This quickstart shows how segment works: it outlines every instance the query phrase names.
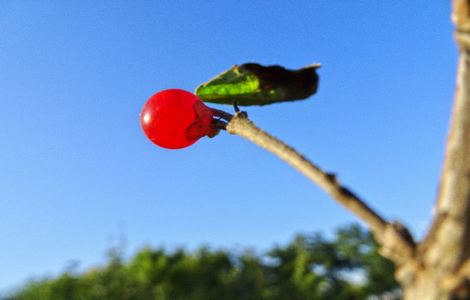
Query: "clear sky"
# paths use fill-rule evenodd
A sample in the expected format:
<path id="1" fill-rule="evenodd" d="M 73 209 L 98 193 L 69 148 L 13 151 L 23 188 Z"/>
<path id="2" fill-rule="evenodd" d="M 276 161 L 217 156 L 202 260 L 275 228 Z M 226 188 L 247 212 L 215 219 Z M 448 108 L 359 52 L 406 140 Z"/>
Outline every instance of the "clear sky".
<path id="1" fill-rule="evenodd" d="M 188 149 L 173 151 L 157 148 L 144 137 L 139 126 L 139 113 L 144 103 L 153 93 L 165 88 L 180 88 L 189 90 L 235 64 L 254 62 L 297 68 L 315 62 L 321 62 L 319 94 L 305 101 L 262 107 L 248 107 L 248 113 L 255 123 L 295 147 L 328 171 L 337 172 L 340 180 L 365 199 L 387 218 L 398 219 L 410 226 L 415 234 L 422 235 L 428 223 L 436 191 L 455 83 L 456 55 L 447 1 L 122 1 L 7 1 L 0 1 L 0 214 L 0 291 L 16 286 L 28 278 L 60 272 L 73 261 L 79 261 L 83 269 L 103 262 L 106 249 L 122 234 L 127 238 L 126 254 L 130 255 L 145 245 L 193 248 L 203 244 L 230 249 L 252 248 L 262 250 L 278 243 L 286 243 L 295 233 L 318 231 L 331 233 L 334 228 L 357 220 L 315 186 L 276 158 L 240 138 L 223 133 L 214 139 L 203 139 Z M 217 106 L 231 112 L 231 106 Z"/>

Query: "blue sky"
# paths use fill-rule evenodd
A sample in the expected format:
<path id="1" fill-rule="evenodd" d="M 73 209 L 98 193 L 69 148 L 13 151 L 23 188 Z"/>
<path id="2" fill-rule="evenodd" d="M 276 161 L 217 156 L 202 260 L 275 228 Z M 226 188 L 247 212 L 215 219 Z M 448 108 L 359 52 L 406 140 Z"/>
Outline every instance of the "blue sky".
<path id="1" fill-rule="evenodd" d="M 174 151 L 157 148 L 146 139 L 139 128 L 139 112 L 147 98 L 161 89 L 174 88 L 193 90 L 199 84 L 237 63 L 254 62 L 297 68 L 315 62 L 321 62 L 319 93 L 308 100 L 265 107 L 248 107 L 248 113 L 255 123 L 295 147 L 322 167 L 339 175 L 339 179 L 388 218 L 401 220 L 420 236 L 427 226 L 436 192 L 455 80 L 456 49 L 453 43 L 448 2 L 442 1 L 133 1 L 7 1 L 0 2 L 0 135 L 0 290 L 11 289 L 29 278 L 58 273 L 73 261 L 79 261 L 83 269 L 103 262 L 106 249 L 122 234 L 126 237 L 126 250 L 129 255 L 145 245 L 193 248 L 203 244 L 230 249 L 250 247 L 261 251 L 277 243 L 285 243 L 297 232 L 321 231 L 327 233 L 356 219 L 299 174 L 268 153 L 237 137 L 223 133 L 214 139 L 202 139 L 190 148 Z M 233 110 L 228 105 L 218 109 Z"/>

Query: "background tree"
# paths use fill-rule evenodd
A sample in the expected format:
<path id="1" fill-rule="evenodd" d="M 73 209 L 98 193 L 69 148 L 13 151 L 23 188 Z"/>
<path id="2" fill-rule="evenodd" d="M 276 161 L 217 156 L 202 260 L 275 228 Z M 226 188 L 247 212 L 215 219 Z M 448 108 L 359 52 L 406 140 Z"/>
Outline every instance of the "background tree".
<path id="1" fill-rule="evenodd" d="M 98 300 L 128 300 L 132 299 L 149 300 L 218 300 L 223 299 L 234 300 L 335 299 L 364 299 L 369 295 L 377 295 L 397 288 L 398 284 L 393 278 L 393 264 L 378 254 L 378 245 L 367 231 L 356 224 L 338 230 L 333 238 L 327 239 L 320 234 L 298 235 L 291 242 L 284 246 L 276 246 L 264 255 L 260 255 L 247 251 L 237 254 L 227 251 L 204 248 L 191 252 L 179 249 L 169 253 L 163 249 L 152 249 L 148 247 L 141 250 L 128 261 L 123 260 L 121 251 L 114 249 L 109 251 L 106 265 L 80 273 L 68 271 L 58 277 L 31 282 L 16 292 L 6 297 L 5 300 L 57 300 L 61 299 L 74 300 L 94 299 Z"/>

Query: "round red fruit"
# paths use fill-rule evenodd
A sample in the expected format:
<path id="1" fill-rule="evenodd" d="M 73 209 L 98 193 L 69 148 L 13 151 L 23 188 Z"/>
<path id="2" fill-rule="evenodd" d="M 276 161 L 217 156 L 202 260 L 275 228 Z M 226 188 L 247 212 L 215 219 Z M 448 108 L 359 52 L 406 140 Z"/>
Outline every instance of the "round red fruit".
<path id="1" fill-rule="evenodd" d="M 159 92 L 150 97 L 143 107 L 140 117 L 141 126 L 146 136 L 154 143 L 159 146 L 170 149 L 180 149 L 192 145 L 200 138 L 207 135 L 211 135 L 215 130 L 213 123 L 213 111 L 208 107 L 195 95 L 189 92 L 178 89 L 167 89 Z"/>

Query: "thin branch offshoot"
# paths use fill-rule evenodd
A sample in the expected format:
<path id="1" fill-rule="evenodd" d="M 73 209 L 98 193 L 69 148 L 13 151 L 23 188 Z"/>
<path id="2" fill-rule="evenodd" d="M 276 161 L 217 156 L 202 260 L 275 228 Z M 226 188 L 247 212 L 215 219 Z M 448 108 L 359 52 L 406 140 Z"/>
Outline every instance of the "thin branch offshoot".
<path id="1" fill-rule="evenodd" d="M 339 203 L 357 216 L 370 227 L 377 241 L 381 244 L 383 254 L 399 265 L 408 260 L 414 254 L 414 243 L 408 231 L 399 223 L 386 221 L 362 200 L 347 188 L 341 185 L 334 174 L 326 172 L 310 161 L 291 147 L 257 127 L 247 116 L 246 112 L 240 112 L 230 119 L 226 129 L 229 133 L 240 136 L 271 152 L 286 162 L 308 178 L 314 183 L 320 187 Z"/>

